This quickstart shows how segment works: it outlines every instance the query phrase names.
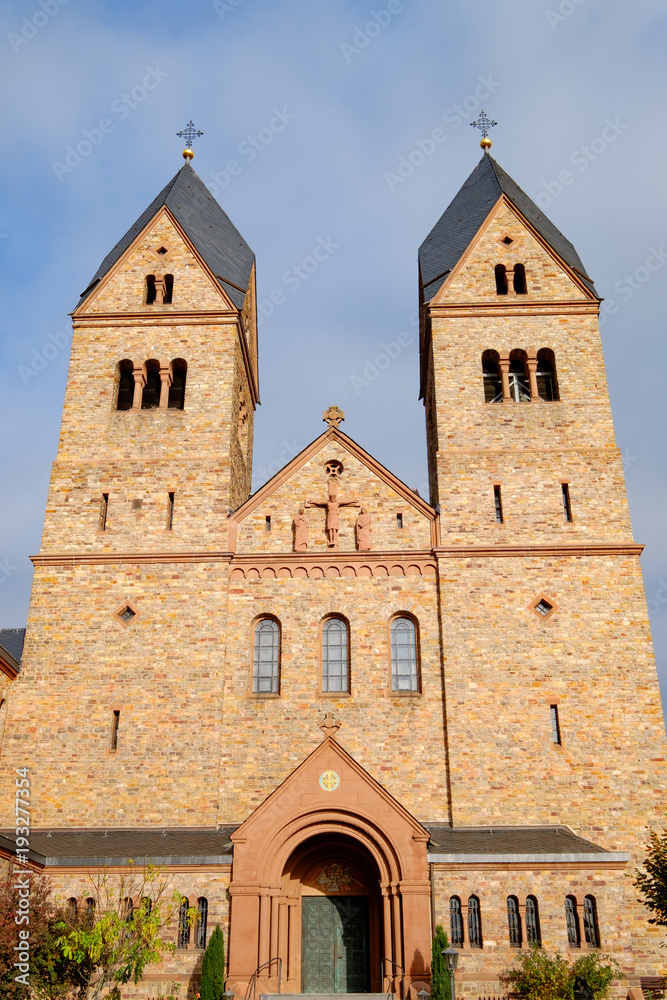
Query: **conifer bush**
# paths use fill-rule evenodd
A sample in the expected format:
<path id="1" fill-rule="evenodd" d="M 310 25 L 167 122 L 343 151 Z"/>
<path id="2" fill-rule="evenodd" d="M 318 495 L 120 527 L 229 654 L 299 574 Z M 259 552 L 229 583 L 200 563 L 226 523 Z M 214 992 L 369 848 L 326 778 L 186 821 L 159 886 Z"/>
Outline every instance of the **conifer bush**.
<path id="1" fill-rule="evenodd" d="M 201 1000 L 223 1000 L 225 989 L 225 971 L 224 940 L 221 928 L 218 924 L 212 933 L 202 961 L 201 974 L 201 985 L 200 990 Z"/>

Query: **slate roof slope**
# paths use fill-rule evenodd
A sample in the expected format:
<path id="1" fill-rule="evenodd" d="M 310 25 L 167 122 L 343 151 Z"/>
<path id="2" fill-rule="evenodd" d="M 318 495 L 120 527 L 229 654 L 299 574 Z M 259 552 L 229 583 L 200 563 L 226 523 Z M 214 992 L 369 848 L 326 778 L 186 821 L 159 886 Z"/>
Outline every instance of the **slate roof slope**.
<path id="1" fill-rule="evenodd" d="M 15 662 L 18 665 L 21 659 L 24 644 L 26 628 L 2 628 L 0 631 L 0 646 Z"/>
<path id="2" fill-rule="evenodd" d="M 586 288 L 599 298 L 591 280 L 584 277 L 587 273 L 575 248 L 513 180 L 489 154 L 484 155 L 420 247 L 419 260 L 424 300 L 429 301 L 438 289 L 436 279 L 455 267 L 500 196 L 504 194 L 564 262 L 578 271 Z"/>
<path id="3" fill-rule="evenodd" d="M 30 847 L 42 864 L 56 865 L 121 864 L 129 860 L 149 860 L 155 863 L 221 863 L 222 856 L 228 859 L 232 856 L 232 845 L 229 838 L 237 826 L 229 826 L 218 829 L 123 829 L 74 831 L 64 830 L 31 830 Z M 0 840 L 12 844 L 12 831 L 0 831 Z"/>
<path id="4" fill-rule="evenodd" d="M 242 309 L 245 293 L 234 286 L 247 290 L 255 257 L 254 253 L 187 161 L 105 258 L 77 304 L 77 308 L 84 302 L 94 287 L 110 270 L 163 205 L 168 208 L 237 308 Z"/>
<path id="5" fill-rule="evenodd" d="M 453 828 L 448 825 L 424 823 L 430 835 L 429 852 L 447 854 L 581 854 L 608 853 L 605 849 L 576 835 L 572 830 L 565 826 L 531 827 L 519 827 Z"/>

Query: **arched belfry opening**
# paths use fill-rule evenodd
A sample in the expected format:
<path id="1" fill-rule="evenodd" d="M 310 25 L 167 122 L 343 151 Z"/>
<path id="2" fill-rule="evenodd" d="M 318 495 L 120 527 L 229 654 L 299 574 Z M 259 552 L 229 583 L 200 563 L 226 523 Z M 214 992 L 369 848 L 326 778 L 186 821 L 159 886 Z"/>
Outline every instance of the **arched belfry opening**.
<path id="1" fill-rule="evenodd" d="M 430 979 L 430 886 L 426 851 L 429 835 L 411 815 L 376 782 L 333 738 L 327 738 L 232 835 L 234 854 L 230 891 L 231 903 L 228 986 L 240 998 L 254 982 L 256 993 L 320 994 L 387 993 L 405 997 L 412 983 Z"/>

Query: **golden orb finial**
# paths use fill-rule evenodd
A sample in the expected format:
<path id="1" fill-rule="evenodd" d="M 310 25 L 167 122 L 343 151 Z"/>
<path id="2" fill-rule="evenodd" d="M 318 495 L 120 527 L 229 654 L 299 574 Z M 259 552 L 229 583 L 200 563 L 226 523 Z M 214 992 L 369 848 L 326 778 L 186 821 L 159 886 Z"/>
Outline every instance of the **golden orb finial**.
<path id="1" fill-rule="evenodd" d="M 194 139 L 204 134 L 203 132 L 196 129 L 192 120 L 190 120 L 185 128 L 181 131 L 176 133 L 177 137 L 184 138 L 187 145 L 182 154 L 186 162 L 192 159 L 194 155 L 192 148 L 192 144 Z"/>
<path id="2" fill-rule="evenodd" d="M 482 138 L 480 144 L 485 153 L 488 153 L 492 143 L 488 136 L 489 129 L 498 124 L 489 118 L 483 110 L 482 110 L 478 120 L 470 123 L 472 126 L 480 129 L 482 133 Z"/>

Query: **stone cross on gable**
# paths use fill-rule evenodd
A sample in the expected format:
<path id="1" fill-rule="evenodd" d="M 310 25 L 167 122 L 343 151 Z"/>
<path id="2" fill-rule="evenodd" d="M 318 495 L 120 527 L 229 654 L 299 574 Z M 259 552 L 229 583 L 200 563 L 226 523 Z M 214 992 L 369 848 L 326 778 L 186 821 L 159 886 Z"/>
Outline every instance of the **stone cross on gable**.
<path id="1" fill-rule="evenodd" d="M 330 406 L 327 410 L 323 412 L 323 420 L 327 423 L 329 427 L 333 427 L 338 428 L 339 424 L 345 419 L 345 413 L 336 406 Z"/>

